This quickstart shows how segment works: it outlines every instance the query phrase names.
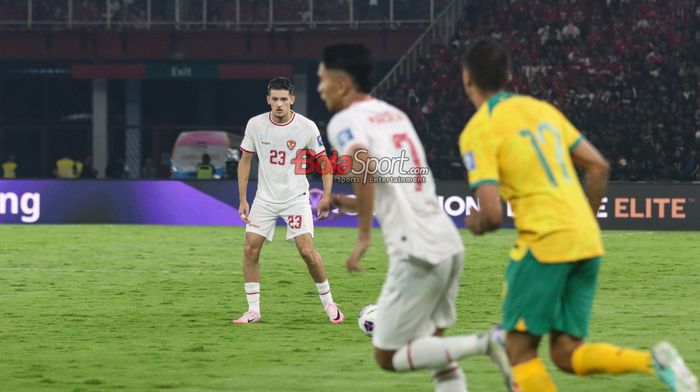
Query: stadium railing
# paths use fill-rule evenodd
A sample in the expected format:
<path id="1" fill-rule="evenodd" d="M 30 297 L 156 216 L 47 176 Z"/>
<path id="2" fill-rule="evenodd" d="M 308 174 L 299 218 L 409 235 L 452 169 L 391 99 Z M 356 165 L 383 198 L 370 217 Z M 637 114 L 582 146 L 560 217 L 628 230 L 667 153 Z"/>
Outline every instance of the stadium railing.
<path id="1" fill-rule="evenodd" d="M 0 27 L 35 29 L 112 28 L 158 29 L 163 28 L 186 29 L 276 29 L 351 28 L 392 28 L 431 24 L 439 13 L 444 10 L 449 0 L 430 0 L 418 2 L 403 0 L 380 0 L 373 6 L 369 0 L 145 0 L 130 3 L 112 0 L 0 0 Z"/>
<path id="2" fill-rule="evenodd" d="M 437 43 L 444 44 L 452 37 L 457 27 L 458 21 L 462 16 L 467 0 L 454 0 L 446 7 L 409 49 L 403 57 L 398 61 L 375 87 L 372 92 L 373 95 L 381 95 L 381 91 L 386 91 L 392 89 L 399 81 L 407 78 L 414 73 L 418 66 L 419 60 L 430 51 L 431 46 Z"/>

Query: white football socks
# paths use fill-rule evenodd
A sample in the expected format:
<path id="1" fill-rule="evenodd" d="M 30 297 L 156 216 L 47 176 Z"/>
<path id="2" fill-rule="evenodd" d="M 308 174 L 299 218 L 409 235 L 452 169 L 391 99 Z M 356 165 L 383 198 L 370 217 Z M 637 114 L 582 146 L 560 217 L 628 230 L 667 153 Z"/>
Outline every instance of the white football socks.
<path id="1" fill-rule="evenodd" d="M 453 361 L 444 369 L 434 371 L 432 375 L 435 388 L 435 392 L 468 392 L 466 377 L 464 373 L 457 363 Z"/>
<path id="2" fill-rule="evenodd" d="M 333 303 L 333 300 L 330 287 L 328 280 L 323 281 L 325 282 L 320 283 L 316 283 L 317 290 L 321 301 L 324 308 L 329 304 Z"/>
<path id="3" fill-rule="evenodd" d="M 474 334 L 476 335 L 442 337 L 432 336 L 420 338 L 410 342 L 406 345 L 397 350 L 393 357 L 392 361 L 394 368 L 397 372 L 424 369 L 444 369 L 452 362 L 468 356 L 479 355 L 486 355 L 488 347 L 488 334 Z"/>
<path id="4" fill-rule="evenodd" d="M 246 298 L 248 303 L 248 311 L 254 311 L 260 315 L 260 283 L 256 282 L 252 282 L 250 283 L 244 283 L 244 289 L 246 294 Z"/>

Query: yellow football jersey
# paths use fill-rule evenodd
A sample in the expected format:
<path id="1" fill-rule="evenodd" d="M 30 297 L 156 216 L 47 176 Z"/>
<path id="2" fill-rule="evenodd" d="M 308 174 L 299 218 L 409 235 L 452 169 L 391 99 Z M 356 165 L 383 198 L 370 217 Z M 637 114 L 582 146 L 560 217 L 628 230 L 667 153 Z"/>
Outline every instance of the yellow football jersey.
<path id="1" fill-rule="evenodd" d="M 56 161 L 56 176 L 59 178 L 76 178 L 77 176 L 76 170 L 75 163 L 71 158 L 64 157 Z"/>
<path id="2" fill-rule="evenodd" d="M 8 161 L 2 164 L 3 175 L 3 178 L 9 179 L 13 179 L 16 178 L 16 170 L 18 165 L 14 162 Z"/>
<path id="3" fill-rule="evenodd" d="M 518 234 L 516 246 L 511 252 L 511 259 L 521 260 L 529 249 L 538 261 L 549 263 L 570 262 L 600 256 L 604 253 L 599 226 L 586 198 L 569 154 L 584 138 L 561 112 L 548 103 L 530 97 L 501 92 L 482 105 L 469 122 L 460 136 L 459 143 L 472 191 L 483 184 L 498 184 L 501 197 L 511 202 Z"/>

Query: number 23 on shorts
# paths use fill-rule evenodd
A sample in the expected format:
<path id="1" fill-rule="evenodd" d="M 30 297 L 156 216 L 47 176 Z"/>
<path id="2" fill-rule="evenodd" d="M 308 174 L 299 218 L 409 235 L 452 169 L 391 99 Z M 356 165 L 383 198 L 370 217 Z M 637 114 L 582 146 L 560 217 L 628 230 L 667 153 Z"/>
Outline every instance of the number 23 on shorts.
<path id="1" fill-rule="evenodd" d="M 300 215 L 291 215 L 287 217 L 287 221 L 289 228 L 294 229 L 300 229 L 302 226 L 302 216 Z"/>

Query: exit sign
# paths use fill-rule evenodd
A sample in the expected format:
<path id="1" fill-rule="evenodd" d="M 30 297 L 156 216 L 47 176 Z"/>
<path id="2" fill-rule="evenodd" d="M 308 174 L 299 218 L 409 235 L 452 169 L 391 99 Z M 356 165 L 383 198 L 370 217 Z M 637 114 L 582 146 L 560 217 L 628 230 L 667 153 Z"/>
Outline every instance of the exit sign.
<path id="1" fill-rule="evenodd" d="M 219 79 L 219 68 L 218 64 L 155 64 L 146 66 L 146 79 Z"/>
<path id="2" fill-rule="evenodd" d="M 156 63 L 154 64 L 73 64 L 70 69 L 70 77 L 78 79 L 123 79 L 127 80 L 140 79 L 160 79 L 187 80 L 210 79 L 255 80 L 268 79 L 278 76 L 293 76 L 293 68 L 292 64 L 222 64 L 200 63 Z"/>

